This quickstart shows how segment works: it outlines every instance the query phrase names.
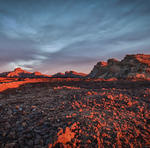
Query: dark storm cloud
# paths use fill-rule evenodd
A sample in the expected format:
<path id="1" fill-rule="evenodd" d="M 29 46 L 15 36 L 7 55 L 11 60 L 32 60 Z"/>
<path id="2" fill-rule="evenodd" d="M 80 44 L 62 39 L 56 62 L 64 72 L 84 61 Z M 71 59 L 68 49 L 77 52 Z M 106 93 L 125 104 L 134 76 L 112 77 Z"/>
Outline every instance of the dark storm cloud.
<path id="1" fill-rule="evenodd" d="M 150 53 L 149 46 L 150 48 L 150 39 L 149 35 L 150 31 L 149 27 L 150 23 L 149 17 L 150 17 L 150 0 L 114 0 L 110 1 L 98 0 L 93 1 L 87 0 L 43 0 L 33 0 L 27 1 L 13 0 L 1 0 L 0 9 L 0 61 L 1 65 L 9 65 L 13 62 L 15 66 L 20 66 L 35 70 L 41 70 L 44 72 L 50 72 L 63 71 L 75 68 L 75 70 L 84 71 L 89 71 L 92 66 L 99 60 L 105 60 L 111 56 L 118 57 L 128 53 L 135 53 L 139 52 Z"/>

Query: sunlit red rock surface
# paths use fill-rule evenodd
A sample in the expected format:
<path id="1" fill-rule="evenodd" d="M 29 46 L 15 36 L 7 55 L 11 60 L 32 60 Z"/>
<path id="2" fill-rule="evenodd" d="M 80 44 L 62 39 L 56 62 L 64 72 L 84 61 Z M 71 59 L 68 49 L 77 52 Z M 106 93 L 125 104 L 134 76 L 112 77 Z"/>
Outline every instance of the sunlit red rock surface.
<path id="1" fill-rule="evenodd" d="M 42 79 L 7 79 L 2 78 L 0 86 L 1 91 L 0 94 L 0 147 L 5 148 L 13 147 L 16 148 L 23 148 L 59 147 L 134 147 L 150 147 L 150 81 L 145 80 L 133 81 L 110 79 L 106 81 L 103 79 L 62 79 L 58 78 Z M 6 87 L 6 89 L 2 90 L 2 86 L 7 84 L 11 86 L 16 86 L 16 88 L 10 89 L 11 87 Z"/>

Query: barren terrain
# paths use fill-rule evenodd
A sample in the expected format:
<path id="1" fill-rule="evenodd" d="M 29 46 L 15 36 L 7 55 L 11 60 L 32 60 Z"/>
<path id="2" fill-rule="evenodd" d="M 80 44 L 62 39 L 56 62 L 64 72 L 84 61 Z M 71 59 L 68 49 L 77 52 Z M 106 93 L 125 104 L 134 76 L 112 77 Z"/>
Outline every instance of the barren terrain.
<path id="1" fill-rule="evenodd" d="M 0 94 L 0 147 L 4 148 L 29 148 L 36 147 L 34 148 L 49 147 L 150 147 L 150 81 L 123 81 L 125 80 L 104 81 L 96 79 L 60 79 L 55 78 L 51 79 L 42 79 L 34 80 L 34 84 L 31 80 L 22 81 L 12 82 L 3 79 L 3 84 L 0 84 L 1 91 Z M 15 88 L 10 88 L 18 83 Z"/>

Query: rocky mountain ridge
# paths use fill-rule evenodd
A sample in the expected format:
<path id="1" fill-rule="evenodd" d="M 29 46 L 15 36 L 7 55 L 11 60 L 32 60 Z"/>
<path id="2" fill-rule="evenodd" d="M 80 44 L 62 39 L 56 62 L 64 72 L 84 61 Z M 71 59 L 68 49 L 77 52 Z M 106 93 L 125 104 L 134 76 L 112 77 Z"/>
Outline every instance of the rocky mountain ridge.
<path id="1" fill-rule="evenodd" d="M 50 77 L 57 78 L 93 78 L 112 79 L 112 78 L 119 79 L 142 79 L 150 79 L 150 55 L 142 54 L 136 54 L 134 55 L 127 55 L 120 61 L 116 59 L 112 58 L 113 59 L 108 59 L 107 62 L 101 61 L 96 64 L 92 70 L 88 75 L 83 73 L 79 73 L 74 71 L 67 71 L 64 73 L 57 73 L 53 75 L 46 75 L 39 72 L 34 72 L 32 73 L 24 70 L 20 68 L 16 68 L 14 71 L 1 73 L 0 76 L 1 77 L 6 77 L 25 78 L 46 78 Z"/>
<path id="2" fill-rule="evenodd" d="M 106 78 L 104 79 L 113 78 L 119 78 L 117 79 L 124 78 L 150 78 L 150 55 L 138 54 L 134 55 L 126 55 L 124 59 L 120 61 L 119 61 L 115 59 L 108 59 L 107 62 L 98 62 L 94 67 L 88 76 L 90 78 Z"/>
<path id="3" fill-rule="evenodd" d="M 16 69 L 13 70 L 15 71 L 5 72 L 0 74 L 0 77 L 4 77 L 19 78 L 47 78 L 51 77 L 56 78 L 82 78 L 86 76 L 87 74 L 75 72 L 76 71 L 67 71 L 64 73 L 57 73 L 53 75 L 46 75 L 39 72 L 34 72 L 32 73 L 27 71 L 20 68 L 16 68 Z"/>

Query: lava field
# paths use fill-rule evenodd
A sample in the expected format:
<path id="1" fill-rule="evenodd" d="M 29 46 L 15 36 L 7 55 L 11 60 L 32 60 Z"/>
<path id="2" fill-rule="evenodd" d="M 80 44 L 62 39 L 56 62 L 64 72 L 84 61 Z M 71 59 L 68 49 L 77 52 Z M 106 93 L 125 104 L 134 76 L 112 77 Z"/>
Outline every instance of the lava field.
<path id="1" fill-rule="evenodd" d="M 0 148 L 45 148 L 58 147 L 62 148 L 77 147 L 93 148 L 114 147 L 132 147 L 150 147 L 150 81 L 110 81 L 70 79 L 56 80 L 49 80 L 46 82 L 26 83 L 15 88 L 5 90 L 0 92 Z"/>

